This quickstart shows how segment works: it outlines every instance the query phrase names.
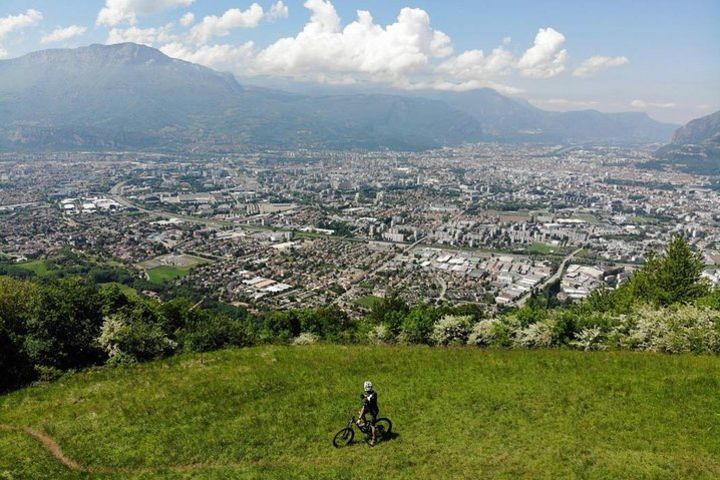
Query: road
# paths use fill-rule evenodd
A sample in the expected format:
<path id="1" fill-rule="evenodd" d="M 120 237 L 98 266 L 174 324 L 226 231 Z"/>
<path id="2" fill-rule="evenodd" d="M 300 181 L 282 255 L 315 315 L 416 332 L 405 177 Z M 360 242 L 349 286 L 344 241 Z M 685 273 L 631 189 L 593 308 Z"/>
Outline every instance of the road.
<path id="1" fill-rule="evenodd" d="M 583 247 L 580 247 L 569 254 L 564 258 L 556 272 L 542 283 L 537 289 L 542 290 L 559 279 L 560 279 L 563 273 L 568 262 L 574 258 L 579 252 L 583 250 Z M 532 291 L 530 291 L 525 294 L 516 300 L 515 303 L 518 307 L 522 307 L 532 295 Z"/>
<path id="2" fill-rule="evenodd" d="M 134 208 L 141 212 L 158 217 L 169 219 L 175 218 L 189 223 L 193 223 L 207 226 L 222 227 L 228 226 L 228 223 L 224 221 L 194 217 L 160 210 L 148 209 L 140 206 L 133 203 L 123 196 L 121 194 L 122 188 L 126 182 L 121 182 L 110 188 L 109 197 L 125 207 Z"/>

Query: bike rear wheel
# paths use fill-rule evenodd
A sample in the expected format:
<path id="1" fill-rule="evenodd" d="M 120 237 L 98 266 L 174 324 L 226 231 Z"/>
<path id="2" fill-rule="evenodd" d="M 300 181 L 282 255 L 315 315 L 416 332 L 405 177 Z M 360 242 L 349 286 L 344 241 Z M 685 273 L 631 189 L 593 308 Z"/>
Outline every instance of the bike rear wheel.
<path id="1" fill-rule="evenodd" d="M 378 437 L 384 439 L 389 438 L 392 431 L 392 423 L 390 419 L 382 417 L 384 418 L 378 418 L 375 423 L 375 426 L 378 431 Z"/>
<path id="2" fill-rule="evenodd" d="M 348 445 L 353 442 L 354 436 L 354 431 L 351 427 L 347 427 L 337 432 L 333 440 L 333 444 L 335 448 L 343 447 Z"/>

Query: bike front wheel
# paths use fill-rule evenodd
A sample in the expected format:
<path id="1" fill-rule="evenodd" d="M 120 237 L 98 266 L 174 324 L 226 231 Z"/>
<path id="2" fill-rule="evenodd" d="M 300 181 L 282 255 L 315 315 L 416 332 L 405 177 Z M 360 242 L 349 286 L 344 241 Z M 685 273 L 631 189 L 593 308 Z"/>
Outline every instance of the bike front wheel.
<path id="1" fill-rule="evenodd" d="M 354 436 L 354 431 L 351 427 L 347 427 L 337 432 L 333 440 L 333 444 L 335 448 L 343 447 L 348 445 L 353 442 Z"/>

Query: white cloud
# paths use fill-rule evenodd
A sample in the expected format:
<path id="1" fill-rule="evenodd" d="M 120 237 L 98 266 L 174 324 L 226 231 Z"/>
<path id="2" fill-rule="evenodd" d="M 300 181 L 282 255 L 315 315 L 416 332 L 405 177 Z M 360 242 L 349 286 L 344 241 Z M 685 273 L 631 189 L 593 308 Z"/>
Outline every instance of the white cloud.
<path id="1" fill-rule="evenodd" d="M 97 25 L 104 25 L 112 27 L 125 23 L 135 25 L 139 15 L 144 15 L 156 13 L 168 9 L 185 6 L 193 4 L 195 0 L 106 0 L 105 5 L 98 14 L 96 21 Z"/>
<path id="2" fill-rule="evenodd" d="M 190 32 L 190 36 L 192 40 L 200 44 L 207 43 L 209 39 L 215 36 L 224 36 L 229 34 L 231 30 L 239 28 L 252 28 L 257 27 L 265 15 L 263 8 L 255 2 L 250 7 L 245 10 L 234 8 L 228 10 L 221 16 L 207 16 L 203 18 L 202 22 L 194 26 Z"/>
<path id="3" fill-rule="evenodd" d="M 674 103 L 650 102 L 647 102 L 639 99 L 636 99 L 631 102 L 631 107 L 637 109 L 641 110 L 650 109 L 664 109 L 675 108 L 677 105 Z"/>
<path id="4" fill-rule="evenodd" d="M 195 22 L 195 16 L 192 12 L 188 12 L 182 16 L 180 20 L 180 24 L 183 26 L 188 26 Z"/>
<path id="5" fill-rule="evenodd" d="M 573 76 L 582 77 L 589 76 L 601 70 L 609 68 L 621 66 L 629 63 L 629 59 L 625 56 L 611 57 L 597 55 L 599 56 L 593 56 L 587 59 L 578 66 L 573 72 Z"/>
<path id="6" fill-rule="evenodd" d="M 24 14 L 10 15 L 0 18 L 0 42 L 10 33 L 13 31 L 36 25 L 44 18 L 41 12 L 33 9 L 28 9 Z M 7 56 L 7 52 L 0 44 L 0 58 Z"/>
<path id="7" fill-rule="evenodd" d="M 289 10 L 282 0 L 281 0 L 276 3 L 272 5 L 266 16 L 271 21 L 282 18 L 287 18 L 289 14 Z"/>
<path id="8" fill-rule="evenodd" d="M 506 74 L 514 64 L 515 60 L 512 54 L 501 46 L 494 49 L 491 54 L 486 56 L 482 50 L 469 50 L 464 52 L 445 61 L 438 66 L 437 71 L 448 74 L 460 80 L 467 81 L 475 80 L 478 81 L 486 79 L 493 76 Z"/>
<path id="9" fill-rule="evenodd" d="M 393 83 L 403 82 L 408 74 L 420 71 L 428 67 L 432 59 L 445 58 L 453 52 L 450 38 L 442 32 L 431 28 L 429 15 L 422 9 L 402 8 L 395 23 L 383 27 L 375 23 L 369 11 L 357 11 L 357 20 L 342 28 L 340 18 L 330 0 L 307 0 L 304 5 L 311 11 L 311 19 L 297 36 L 280 39 L 260 52 L 255 59 L 254 65 L 256 72 L 327 81 L 347 82 L 348 76 L 363 76 L 371 80 L 383 80 Z"/>
<path id="10" fill-rule="evenodd" d="M 522 89 L 506 85 L 489 80 L 452 81 L 439 79 L 429 81 L 399 82 L 393 86 L 407 90 L 434 90 L 445 91 L 462 92 L 486 88 L 491 88 L 505 95 L 518 95 L 524 92 Z"/>
<path id="11" fill-rule="evenodd" d="M 522 75 L 530 77 L 543 78 L 548 78 L 553 77 L 561 73 L 565 70 L 565 63 L 568 57 L 567 50 L 562 48 L 565 41 L 565 36 L 552 28 L 540 28 L 534 40 L 534 45 L 525 52 L 518 62 L 518 66 Z"/>
<path id="12" fill-rule="evenodd" d="M 590 100 L 573 100 L 561 98 L 551 98 L 547 99 L 533 99 L 529 101 L 534 105 L 540 107 L 552 109 L 561 109 L 565 110 L 570 109 L 582 109 L 595 108 L 601 105 L 600 101 Z"/>
<path id="13" fill-rule="evenodd" d="M 152 46 L 161 43 L 167 43 L 176 41 L 178 37 L 171 33 L 172 27 L 172 23 L 162 27 L 156 28 L 150 28 L 142 29 L 134 26 L 125 29 L 115 28 L 111 29 L 108 35 L 107 44 L 113 44 L 129 42 Z"/>
<path id="14" fill-rule="evenodd" d="M 214 45 L 210 46 L 206 45 L 193 49 L 179 42 L 175 42 L 161 46 L 160 50 L 168 56 L 181 59 L 213 68 L 223 70 L 232 70 L 237 71 L 241 70 L 243 66 L 249 63 L 252 58 L 254 47 L 253 42 L 247 42 L 239 46 L 227 45 Z"/>
<path id="15" fill-rule="evenodd" d="M 108 41 L 133 41 L 150 45 L 161 45 L 161 50 L 170 56 L 246 75 L 268 75 L 339 84 L 374 82 L 408 90 L 429 89 L 463 91 L 487 87 L 513 96 L 523 91 L 507 84 L 500 78 L 515 78 L 519 75 L 540 78 L 553 77 L 565 71 L 568 54 L 564 47 L 566 36 L 550 27 L 538 29 L 533 45 L 517 57 L 509 49 L 510 37 L 503 38 L 500 45 L 491 50 L 473 49 L 454 54 L 451 37 L 432 27 L 428 13 L 420 8 L 402 8 L 394 22 L 386 25 L 377 24 L 369 11 L 358 10 L 356 19 L 344 25 L 331 0 L 305 0 L 304 7 L 310 11 L 310 19 L 296 35 L 280 39 L 257 52 L 252 42 L 238 45 L 212 43 L 212 38 L 227 36 L 235 29 L 256 27 L 262 22 L 288 16 L 288 7 L 280 0 L 266 10 L 255 2 L 244 10 L 232 8 L 217 16 L 209 15 L 196 22 L 195 14 L 188 12 L 180 20 L 180 25 L 191 28 L 182 34 L 173 34 L 171 24 L 161 28 L 112 28 Z M 594 69 L 605 68 L 624 61 L 624 57 L 592 57 L 577 68 Z M 563 106 L 560 98 L 539 101 L 550 105 Z M 576 102 L 565 107 L 595 106 L 593 102 Z M 171 0 L 176 3 L 193 0 Z"/>
<path id="16" fill-rule="evenodd" d="M 11 15 L 0 18 L 0 39 L 3 39 L 6 35 L 15 30 L 36 25 L 43 19 L 42 13 L 33 9 L 28 9 L 25 14 Z"/>
<path id="17" fill-rule="evenodd" d="M 42 36 L 41 43 L 45 44 L 50 43 L 59 42 L 83 35 L 87 31 L 86 27 L 75 25 L 65 27 L 56 27 L 53 31 Z"/>

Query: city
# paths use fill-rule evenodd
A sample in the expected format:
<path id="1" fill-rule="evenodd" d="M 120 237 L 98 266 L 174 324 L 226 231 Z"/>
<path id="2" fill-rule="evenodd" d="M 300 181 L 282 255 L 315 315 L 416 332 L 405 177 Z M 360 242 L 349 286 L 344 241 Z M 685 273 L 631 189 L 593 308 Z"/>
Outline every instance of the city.
<path id="1" fill-rule="evenodd" d="M 532 294 L 559 280 L 558 297 L 566 301 L 584 298 L 601 286 L 617 287 L 652 252 L 660 250 L 674 233 L 682 233 L 704 254 L 707 278 L 717 284 L 720 279 L 720 192 L 707 176 L 647 169 L 651 150 L 622 147 L 566 147 L 479 144 L 414 153 L 338 151 L 274 151 L 234 156 L 151 155 L 126 153 L 88 154 L 5 154 L 0 162 L 1 200 L 0 249 L 18 265 L 48 258 L 65 248 L 128 266 L 149 281 L 176 282 L 217 300 L 258 309 L 335 305 L 361 316 L 374 300 L 396 291 L 410 303 L 433 302 L 503 306 L 520 305 Z"/>

